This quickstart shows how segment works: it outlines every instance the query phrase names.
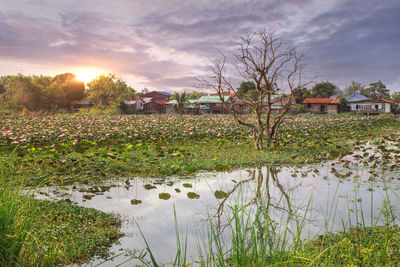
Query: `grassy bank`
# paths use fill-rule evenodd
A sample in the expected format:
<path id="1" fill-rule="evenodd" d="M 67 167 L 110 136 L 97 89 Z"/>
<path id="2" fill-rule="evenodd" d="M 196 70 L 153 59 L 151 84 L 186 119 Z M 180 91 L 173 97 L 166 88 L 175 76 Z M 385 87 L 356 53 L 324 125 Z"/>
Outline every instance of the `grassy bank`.
<path id="1" fill-rule="evenodd" d="M 390 115 L 367 117 L 347 114 L 331 115 L 312 115 L 288 116 L 280 132 L 279 138 L 274 146 L 264 151 L 255 151 L 248 131 L 241 128 L 228 116 L 84 116 L 80 117 L 70 116 L 63 116 L 32 118 L 6 117 L 1 126 L 2 132 L 0 156 L 4 171 L 11 177 L 29 177 L 27 182 L 33 186 L 44 181 L 48 184 L 67 184 L 71 182 L 97 180 L 105 178 L 125 176 L 145 176 L 190 175 L 199 171 L 218 171 L 244 167 L 256 167 L 268 164 L 300 164 L 335 158 L 352 150 L 353 144 L 360 140 L 371 139 L 399 131 L 400 127 L 398 118 Z"/>
<path id="2" fill-rule="evenodd" d="M 0 266 L 47 266 L 62 265 L 87 261 L 95 255 L 106 256 L 109 246 L 121 236 L 119 230 L 121 221 L 116 216 L 91 209 L 80 207 L 63 202 L 54 202 L 37 200 L 27 195 L 21 195 L 15 184 L 11 185 L 2 183 L 0 194 Z"/>

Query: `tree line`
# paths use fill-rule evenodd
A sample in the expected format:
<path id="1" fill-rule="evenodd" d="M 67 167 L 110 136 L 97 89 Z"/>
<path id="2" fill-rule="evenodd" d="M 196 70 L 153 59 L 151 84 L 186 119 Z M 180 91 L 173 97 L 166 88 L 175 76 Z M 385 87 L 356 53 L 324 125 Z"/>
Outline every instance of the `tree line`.
<path id="1" fill-rule="evenodd" d="M 123 102 L 136 96 L 135 90 L 126 84 L 126 82 L 112 74 L 100 75 L 85 85 L 82 81 L 79 81 L 75 75 L 71 73 L 64 73 L 54 76 L 34 75 L 26 76 L 21 74 L 15 75 L 9 75 L 0 77 L 0 97 L 1 105 L 3 109 L 18 110 L 28 109 L 30 111 L 54 111 L 64 109 L 69 110 L 73 101 L 81 100 L 85 96 L 95 104 L 106 107 L 115 106 L 120 106 Z"/>
<path id="2" fill-rule="evenodd" d="M 335 96 L 338 98 L 342 97 L 346 97 L 357 93 L 361 94 L 373 99 L 384 98 L 384 99 L 393 100 L 400 103 L 400 92 L 395 92 L 391 94 L 388 88 L 380 80 L 374 83 L 370 83 L 368 87 L 356 81 L 352 81 L 350 85 L 346 86 L 343 90 L 340 89 L 335 85 L 328 81 L 317 83 L 310 89 L 304 88 L 295 89 L 293 93 L 297 103 L 302 103 L 305 98 L 329 98 Z M 256 87 L 254 83 L 250 81 L 246 81 L 241 83 L 237 90 L 237 94 L 239 98 L 253 98 L 257 95 L 255 93 Z"/>

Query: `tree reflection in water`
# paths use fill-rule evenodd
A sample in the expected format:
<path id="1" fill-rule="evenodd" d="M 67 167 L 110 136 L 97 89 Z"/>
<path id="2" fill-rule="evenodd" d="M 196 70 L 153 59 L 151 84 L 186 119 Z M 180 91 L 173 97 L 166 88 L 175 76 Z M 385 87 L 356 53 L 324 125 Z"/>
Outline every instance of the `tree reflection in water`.
<path id="1" fill-rule="evenodd" d="M 234 186 L 226 193 L 226 197 L 222 199 L 216 207 L 211 227 L 214 236 L 218 235 L 218 238 L 238 238 L 249 237 L 251 242 L 258 242 L 257 246 L 272 249 L 280 246 L 282 250 L 290 243 L 296 243 L 300 242 L 300 233 L 305 223 L 310 201 L 303 203 L 302 207 L 293 206 L 291 193 L 300 185 L 283 185 L 278 178 L 279 171 L 276 167 L 270 166 L 268 167 L 249 170 L 247 178 L 236 182 Z"/>

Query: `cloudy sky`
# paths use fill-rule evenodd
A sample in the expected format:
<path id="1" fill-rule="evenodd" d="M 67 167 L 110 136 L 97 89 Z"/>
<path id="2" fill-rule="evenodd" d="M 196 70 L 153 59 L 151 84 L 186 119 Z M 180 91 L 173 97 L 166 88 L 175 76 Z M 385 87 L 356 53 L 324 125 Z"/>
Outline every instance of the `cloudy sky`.
<path id="1" fill-rule="evenodd" d="M 252 0 L 112 0 L 0 0 L 0 75 L 22 73 L 27 75 L 34 74 L 54 75 L 65 72 L 75 72 L 116 73 L 137 90 L 144 88 L 178 91 L 195 85 L 195 78 L 203 74 L 211 57 L 215 57 L 218 49 L 232 49 L 244 34 L 262 28 L 275 32 L 292 43 L 309 57 L 307 71 L 310 76 L 318 75 L 317 81 L 329 81 L 342 88 L 353 80 L 368 84 L 381 79 L 393 91 L 400 91 L 400 0 L 285 0 Z"/>

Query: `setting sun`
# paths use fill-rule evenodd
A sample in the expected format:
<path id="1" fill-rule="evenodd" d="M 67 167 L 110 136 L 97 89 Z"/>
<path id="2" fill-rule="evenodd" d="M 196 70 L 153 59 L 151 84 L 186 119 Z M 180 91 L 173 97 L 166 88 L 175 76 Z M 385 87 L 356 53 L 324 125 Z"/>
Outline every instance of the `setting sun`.
<path id="1" fill-rule="evenodd" d="M 93 69 L 82 69 L 74 72 L 78 80 L 79 80 L 85 83 L 86 84 L 98 76 L 102 74 L 101 71 L 100 71 Z"/>

